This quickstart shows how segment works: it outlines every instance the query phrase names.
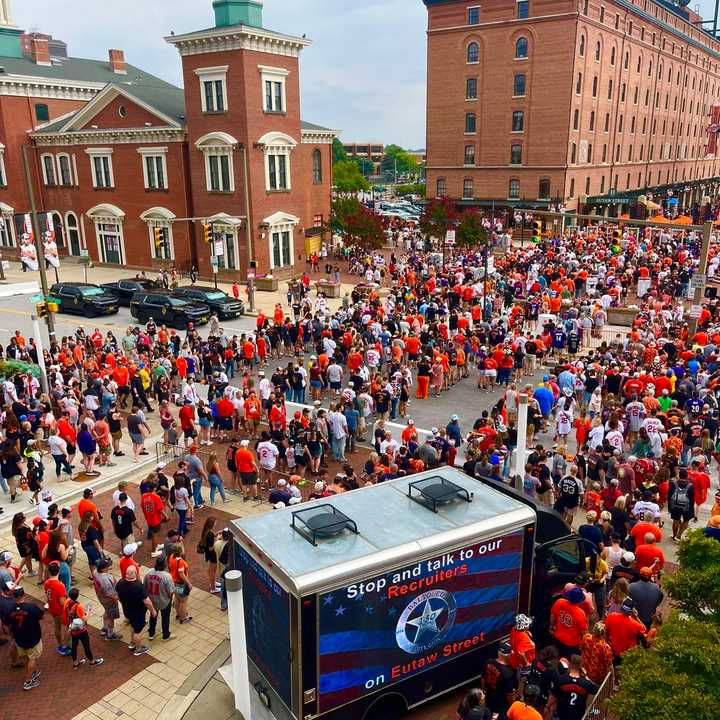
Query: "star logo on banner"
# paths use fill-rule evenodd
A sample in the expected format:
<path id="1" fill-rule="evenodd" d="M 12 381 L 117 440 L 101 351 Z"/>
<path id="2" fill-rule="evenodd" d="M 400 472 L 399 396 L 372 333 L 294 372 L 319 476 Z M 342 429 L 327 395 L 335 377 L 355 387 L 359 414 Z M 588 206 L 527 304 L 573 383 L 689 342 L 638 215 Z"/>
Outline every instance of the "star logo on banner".
<path id="1" fill-rule="evenodd" d="M 437 619 L 446 608 L 443 607 L 433 610 L 430 601 L 426 600 L 423 609 L 422 614 L 418 617 L 407 621 L 406 625 L 411 625 L 416 627 L 415 644 L 421 644 L 426 634 L 427 635 L 433 636 L 438 634 L 439 630 L 437 623 Z"/>
<path id="2" fill-rule="evenodd" d="M 331 594 L 327 594 L 323 599 L 323 605 L 326 606 L 332 606 L 334 600 L 334 596 Z"/>
<path id="3" fill-rule="evenodd" d="M 374 606 L 372 605 L 366 605 L 365 608 L 365 612 L 370 615 L 374 614 Z"/>
<path id="4" fill-rule="evenodd" d="M 335 613 L 336 617 L 341 616 L 343 616 L 345 612 L 345 608 L 341 605 L 335 609 Z"/>

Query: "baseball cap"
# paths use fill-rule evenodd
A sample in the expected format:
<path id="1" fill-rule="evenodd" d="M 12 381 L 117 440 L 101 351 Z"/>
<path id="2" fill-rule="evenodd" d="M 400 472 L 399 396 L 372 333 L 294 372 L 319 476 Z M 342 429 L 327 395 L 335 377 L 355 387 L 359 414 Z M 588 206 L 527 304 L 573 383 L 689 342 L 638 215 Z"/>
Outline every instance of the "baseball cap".
<path id="1" fill-rule="evenodd" d="M 157 470 L 161 470 L 165 468 L 167 463 L 161 462 L 157 464 L 156 467 Z"/>
<path id="2" fill-rule="evenodd" d="M 640 569 L 640 576 L 643 578 L 648 579 L 652 577 L 653 573 L 652 569 L 649 567 L 644 567 Z"/>
<path id="3" fill-rule="evenodd" d="M 112 560 L 109 558 L 101 557 L 96 561 L 95 565 L 98 570 L 102 570 L 110 568 L 112 565 Z"/>
<path id="4" fill-rule="evenodd" d="M 581 604 L 585 599 L 585 595 L 581 588 L 575 587 L 565 593 L 565 598 L 570 602 L 574 604 Z"/>
<path id="5" fill-rule="evenodd" d="M 628 596 L 622 603 L 620 607 L 621 612 L 626 615 L 631 615 L 635 609 L 635 603 L 633 599 Z"/>
<path id="6" fill-rule="evenodd" d="M 457 414 L 453 414 L 451 417 L 452 422 L 453 421 L 455 421 L 459 420 L 459 416 Z"/>
<path id="7" fill-rule="evenodd" d="M 287 485 L 287 481 L 284 479 L 282 478 L 277 481 L 277 486 L 279 487 L 283 487 Z"/>
<path id="8" fill-rule="evenodd" d="M 127 556 L 134 554 L 142 543 L 140 542 L 136 542 L 134 543 L 130 543 L 125 545 L 123 549 L 123 554 Z"/>
<path id="9" fill-rule="evenodd" d="M 631 563 L 635 561 L 635 557 L 634 553 L 627 551 L 625 552 L 624 552 L 622 556 L 622 560 L 628 563 Z"/>
<path id="10" fill-rule="evenodd" d="M 41 496 L 42 500 L 48 500 L 52 499 L 52 493 L 48 490 L 43 490 Z"/>
<path id="11" fill-rule="evenodd" d="M 318 492 L 322 491 L 325 489 L 325 485 L 323 481 L 319 481 L 315 483 L 315 491 Z"/>
<path id="12" fill-rule="evenodd" d="M 502 642 L 499 646 L 498 650 L 500 654 L 506 655 L 510 655 L 512 652 L 512 648 L 509 642 Z"/>

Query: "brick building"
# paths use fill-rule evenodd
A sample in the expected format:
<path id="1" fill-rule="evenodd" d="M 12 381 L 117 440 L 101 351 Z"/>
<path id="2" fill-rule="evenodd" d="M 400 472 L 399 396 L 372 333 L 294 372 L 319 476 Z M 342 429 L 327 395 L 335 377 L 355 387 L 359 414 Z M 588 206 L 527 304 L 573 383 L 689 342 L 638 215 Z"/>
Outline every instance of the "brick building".
<path id="1" fill-rule="evenodd" d="M 423 0 L 428 9 L 427 164 L 428 195 L 456 197 L 461 205 L 545 206 L 555 202 L 616 215 L 626 210 L 641 194 L 652 195 L 658 203 L 673 195 L 686 208 L 720 189 L 720 171 L 715 140 L 720 124 L 720 42 L 701 29 L 699 15 L 662 0 L 496 0 L 481 4 L 473 0 Z"/>
<path id="2" fill-rule="evenodd" d="M 309 248 L 319 245 L 323 223 L 329 219 L 333 131 L 300 120 L 299 55 L 311 41 L 262 28 L 262 0 L 214 0 L 215 27 L 164 39 L 178 49 L 183 69 L 184 90 L 126 62 L 123 51 L 110 49 L 107 61 L 84 60 L 60 55 L 65 44 L 36 33 L 26 35 L 11 25 L 8 0 L 0 2 L 0 245 L 14 249 L 23 233 L 29 205 L 22 164 L 22 146 L 27 144 L 35 197 L 42 227 L 54 230 L 61 255 L 89 254 L 96 262 L 137 267 L 161 266 L 173 261 L 180 270 L 195 264 L 204 276 L 217 264 L 221 278 L 243 277 L 251 259 L 257 262 L 258 272 L 288 275 Z M 213 225 L 214 243 L 204 243 L 202 223 Z M 162 242 L 156 244 L 153 231 L 162 227 Z"/>

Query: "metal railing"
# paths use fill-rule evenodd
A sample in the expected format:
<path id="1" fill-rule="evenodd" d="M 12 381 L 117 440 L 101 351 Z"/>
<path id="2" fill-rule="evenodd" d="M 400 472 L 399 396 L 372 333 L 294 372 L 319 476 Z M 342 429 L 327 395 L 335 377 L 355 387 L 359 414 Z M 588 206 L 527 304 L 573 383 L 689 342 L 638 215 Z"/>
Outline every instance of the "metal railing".
<path id="1" fill-rule="evenodd" d="M 586 710 L 583 720 L 607 720 L 609 717 L 608 707 L 608 702 L 615 690 L 615 684 L 614 671 L 611 669 L 601 684 L 598 692 L 593 698 Z"/>

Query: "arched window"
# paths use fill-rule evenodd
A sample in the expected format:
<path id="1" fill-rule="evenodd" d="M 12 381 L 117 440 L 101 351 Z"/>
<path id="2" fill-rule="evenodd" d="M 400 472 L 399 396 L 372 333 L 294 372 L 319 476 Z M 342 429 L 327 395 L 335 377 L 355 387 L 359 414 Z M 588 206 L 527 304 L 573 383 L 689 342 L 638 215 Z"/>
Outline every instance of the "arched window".
<path id="1" fill-rule="evenodd" d="M 538 199 L 548 199 L 550 196 L 550 182 L 551 182 L 549 178 L 542 178 L 539 182 Z"/>
<path id="2" fill-rule="evenodd" d="M 466 113 L 465 120 L 465 133 L 476 133 L 476 117 L 475 113 Z"/>
<path id="3" fill-rule="evenodd" d="M 511 199 L 519 199 L 520 195 L 520 181 L 517 179 L 509 179 L 508 198 Z"/>
<path id="4" fill-rule="evenodd" d="M 266 191 L 291 190 L 291 170 L 290 155 L 298 143 L 291 136 L 278 132 L 270 132 L 262 136 L 258 142 L 264 149 L 266 160 Z"/>
<path id="5" fill-rule="evenodd" d="M 479 45 L 475 42 L 471 42 L 467 47 L 467 63 L 479 63 Z"/>
<path id="6" fill-rule="evenodd" d="M 313 181 L 316 185 L 322 183 L 322 158 L 321 151 L 317 149 L 313 151 L 312 163 L 313 169 Z"/>
<path id="7" fill-rule="evenodd" d="M 238 143 L 235 138 L 224 132 L 211 132 L 199 138 L 195 143 L 197 149 L 203 153 L 205 161 L 206 181 L 206 188 L 208 192 L 235 192 L 234 179 L 233 152 Z"/>
<path id="8" fill-rule="evenodd" d="M 71 255 L 76 256 L 80 256 L 80 237 L 77 217 L 74 212 L 70 211 L 66 213 L 65 222 L 68 249 Z"/>
<path id="9" fill-rule="evenodd" d="M 579 56 L 583 57 L 585 54 L 585 36 L 581 34 L 580 38 L 579 45 L 578 53 L 579 51 Z"/>
<path id="10" fill-rule="evenodd" d="M 616 61 L 616 48 L 612 47 L 611 51 L 611 55 L 610 62 L 611 66 L 614 66 Z"/>
<path id="11" fill-rule="evenodd" d="M 601 44 L 599 41 L 596 43 L 595 52 L 595 61 L 599 62 L 601 57 Z"/>
<path id="12" fill-rule="evenodd" d="M 523 59 L 528 57 L 528 40 L 524 37 L 519 37 L 516 43 L 515 58 L 518 59 Z"/>

